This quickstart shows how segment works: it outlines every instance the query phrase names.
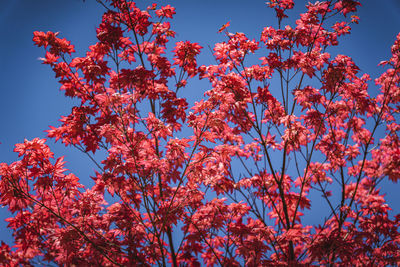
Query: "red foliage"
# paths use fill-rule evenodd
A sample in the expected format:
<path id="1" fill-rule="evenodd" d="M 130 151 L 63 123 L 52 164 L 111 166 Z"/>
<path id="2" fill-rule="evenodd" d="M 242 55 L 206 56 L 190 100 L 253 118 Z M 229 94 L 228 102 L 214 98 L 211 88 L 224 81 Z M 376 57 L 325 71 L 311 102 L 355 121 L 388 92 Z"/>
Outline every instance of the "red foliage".
<path id="1" fill-rule="evenodd" d="M 396 182 L 400 179 L 400 68 L 400 34 L 392 48 L 392 57 L 381 63 L 388 68 L 375 82 L 381 91 L 374 98 L 369 95 L 369 75 L 361 73 L 351 58 L 343 55 L 331 56 L 328 49 L 338 45 L 338 37 L 350 33 L 352 23 L 358 23 L 358 16 L 346 16 L 356 11 L 359 4 L 356 0 L 325 1 L 308 4 L 306 13 L 301 14 L 294 27 L 281 25 L 294 5 L 293 0 L 272 0 L 268 5 L 276 11 L 279 28 L 265 27 L 259 40 L 251 40 L 243 33 L 228 33 L 229 22 L 218 29 L 228 39 L 214 46 L 215 65 L 198 66 L 197 59 L 202 47 L 189 41 L 177 41 L 172 49 L 167 44 L 176 35 L 167 19 L 172 19 L 176 10 L 169 5 L 159 8 L 154 4 L 142 11 L 134 2 L 122 0 L 103 1 L 107 9 L 97 30 L 98 42 L 90 47 L 85 57 L 70 58 L 75 49 L 68 40 L 57 38 L 58 33 L 34 32 L 33 42 L 47 50 L 43 62 L 53 69 L 66 95 L 81 100 L 69 115 L 61 118 L 61 126 L 48 129 L 48 136 L 89 154 L 104 150 L 106 157 L 98 165 L 93 187 L 87 188 L 80 184 L 79 178 L 65 170 L 63 158 L 56 159 L 43 139 L 26 140 L 14 148 L 20 159 L 13 164 L 0 164 L 0 203 L 14 214 L 6 221 L 13 232 L 14 245 L 0 244 L 0 263 L 7 266 L 32 265 L 40 261 L 69 266 L 202 266 L 271 266 L 296 265 L 380 266 L 400 264 L 400 215 L 389 217 L 389 208 L 377 185 L 384 180 Z M 204 98 L 189 108 L 183 89 L 195 75 L 209 80 L 211 86 Z M 303 223 L 306 214 L 317 217 L 311 198 L 312 193 L 319 193 L 328 210 L 317 226 Z M 247 66 L 246 58 L 261 54 L 259 64 Z M 271 89 L 274 76 L 280 80 L 281 90 Z M 104 200 L 107 192 L 114 198 L 110 204 Z M 330 25 L 326 18 L 334 16 L 337 22 Z"/>

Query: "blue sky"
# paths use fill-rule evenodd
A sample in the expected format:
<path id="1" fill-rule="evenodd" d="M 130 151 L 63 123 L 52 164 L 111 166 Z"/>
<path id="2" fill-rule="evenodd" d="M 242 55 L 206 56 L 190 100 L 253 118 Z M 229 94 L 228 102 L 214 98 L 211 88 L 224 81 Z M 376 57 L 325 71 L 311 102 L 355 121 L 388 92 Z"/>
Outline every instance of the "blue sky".
<path id="1" fill-rule="evenodd" d="M 0 93 L 0 162 L 11 163 L 17 159 L 16 154 L 12 152 L 15 143 L 23 142 L 24 138 L 45 137 L 44 130 L 48 130 L 48 125 L 57 125 L 60 116 L 69 114 L 73 101 L 64 97 L 52 72 L 48 66 L 42 65 L 38 58 L 44 56 L 43 49 L 32 46 L 32 31 L 59 31 L 61 37 L 69 39 L 76 47 L 76 55 L 83 56 L 88 46 L 96 41 L 95 29 L 101 19 L 103 8 L 93 0 L 36 0 L 9 0 L 3 2 L 0 11 Z M 177 14 L 172 23 L 174 29 L 177 33 L 177 40 L 188 40 L 200 43 L 204 48 L 200 60 L 200 64 L 213 64 L 212 58 L 207 46 L 223 40 L 223 36 L 216 33 L 221 26 L 231 20 L 230 32 L 245 32 L 251 38 L 259 36 L 263 26 L 277 26 L 273 11 L 266 7 L 264 0 L 243 1 L 239 0 L 177 0 L 175 1 L 158 1 L 162 3 L 170 3 L 176 7 Z M 369 0 L 359 9 L 360 25 L 354 25 L 352 34 L 342 39 L 339 52 L 351 56 L 361 69 L 375 78 L 384 70 L 376 65 L 390 56 L 390 48 L 396 35 L 400 30 L 400 1 L 396 0 L 377 1 Z M 81 153 L 49 141 L 50 145 L 57 157 L 65 154 L 68 168 L 85 182 L 94 170 L 93 164 Z M 383 190 L 388 193 L 386 198 L 396 213 L 400 213 L 400 198 L 395 196 L 400 188 L 399 184 L 383 185 Z M 4 219 L 8 216 L 5 208 L 0 208 L 0 240 L 10 241 L 10 234 L 3 230 L 5 226 Z M 191 88 L 190 96 L 197 99 L 209 88 L 207 83 L 196 83 Z M 297 13 L 303 10 L 305 1 L 296 1 L 297 7 L 292 13 Z M 138 3 L 149 3 L 152 1 L 143 0 Z"/>

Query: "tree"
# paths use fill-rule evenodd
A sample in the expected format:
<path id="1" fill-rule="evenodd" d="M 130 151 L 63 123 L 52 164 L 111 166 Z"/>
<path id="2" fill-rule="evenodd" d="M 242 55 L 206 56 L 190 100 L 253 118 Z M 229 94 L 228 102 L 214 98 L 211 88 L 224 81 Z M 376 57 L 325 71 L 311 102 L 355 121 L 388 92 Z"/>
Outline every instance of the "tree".
<path id="1" fill-rule="evenodd" d="M 51 263 L 70 266 L 213 266 L 336 265 L 379 266 L 400 264 L 400 215 L 389 216 L 390 209 L 379 189 L 379 183 L 388 180 L 395 182 L 400 178 L 399 114 L 400 110 L 400 34 L 391 49 L 392 58 L 380 63 L 387 69 L 375 82 L 379 92 L 370 91 L 370 75 L 362 74 L 350 57 L 340 54 L 333 56 L 328 52 L 338 44 L 339 37 L 350 33 L 351 23 L 359 23 L 355 13 L 360 2 L 353 0 L 340 0 L 309 3 L 293 27 L 284 25 L 288 10 L 293 8 L 294 0 L 271 0 L 268 4 L 276 13 L 278 28 L 265 27 L 259 40 L 251 40 L 243 33 L 229 33 L 229 22 L 219 29 L 227 38 L 213 47 L 214 65 L 198 66 L 196 59 L 202 48 L 199 44 L 187 41 L 177 41 L 171 50 L 169 42 L 176 36 L 169 23 L 176 11 L 169 5 L 158 7 L 155 3 L 142 11 L 134 2 L 124 0 L 98 1 L 106 10 L 97 29 L 98 42 L 90 47 L 85 57 L 73 57 L 74 46 L 54 32 L 34 32 L 33 42 L 47 51 L 42 61 L 53 69 L 66 96 L 81 100 L 68 116 L 61 118 L 61 126 L 48 129 L 48 136 L 80 150 L 91 158 L 98 169 L 93 178 L 95 185 L 86 189 L 77 177 L 65 169 L 63 158 L 55 158 L 43 139 L 26 140 L 15 147 L 19 160 L 11 164 L 0 164 L 0 203 L 14 214 L 7 221 L 15 240 L 14 247 L 1 243 L 0 262 L 9 266 Z M 211 89 L 190 108 L 184 90 L 196 76 L 210 82 Z M 305 225 L 302 219 L 314 211 L 310 198 L 318 193 L 329 209 L 318 225 Z M 106 156 L 100 163 L 92 155 L 100 152 Z M 261 56 L 257 63 L 249 64 L 249 58 Z"/>

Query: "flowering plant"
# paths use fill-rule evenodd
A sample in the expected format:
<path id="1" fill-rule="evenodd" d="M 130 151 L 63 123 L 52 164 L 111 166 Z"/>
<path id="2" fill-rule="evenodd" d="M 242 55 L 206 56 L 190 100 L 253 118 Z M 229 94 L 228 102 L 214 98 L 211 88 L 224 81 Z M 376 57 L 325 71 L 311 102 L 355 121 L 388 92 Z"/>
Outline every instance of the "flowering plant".
<path id="1" fill-rule="evenodd" d="M 250 39 L 243 33 L 229 33 L 229 22 L 219 29 L 227 40 L 214 45 L 215 64 L 199 66 L 197 58 L 202 48 L 197 42 L 177 41 L 170 50 L 169 43 L 176 37 L 169 21 L 176 13 L 171 5 L 159 7 L 154 3 L 143 10 L 129 0 L 98 0 L 106 10 L 97 29 L 98 42 L 91 46 L 84 57 L 73 57 L 74 46 L 54 32 L 34 32 L 33 42 L 47 51 L 42 61 L 53 69 L 66 96 L 80 100 L 68 116 L 61 117 L 61 125 L 48 129 L 48 137 L 78 149 L 92 158 L 98 169 L 93 178 L 94 186 L 86 188 L 77 177 L 66 169 L 63 157 L 56 158 L 43 139 L 26 140 L 15 147 L 19 160 L 13 163 L 0 165 L 0 202 L 14 214 L 6 221 L 13 231 L 14 245 L 1 244 L 0 262 L 7 266 L 32 265 L 39 261 L 71 266 L 210 266 L 353 265 L 358 266 L 400 264 L 399 214 L 392 218 L 378 186 L 384 180 L 395 182 L 400 178 L 399 114 L 400 110 L 400 34 L 392 47 L 392 58 L 380 63 L 387 69 L 375 82 L 379 92 L 371 96 L 370 76 L 362 73 L 350 57 L 340 54 L 333 56 L 329 50 L 339 44 L 339 37 L 350 33 L 352 23 L 358 23 L 358 17 L 354 15 L 360 3 L 354 0 L 337 0 L 308 3 L 306 12 L 300 15 L 294 26 L 284 25 L 288 10 L 294 7 L 294 0 L 271 0 L 268 4 L 276 13 L 278 28 L 265 27 L 259 39 Z M 314 211 L 311 198 L 317 192 L 330 210 L 317 226 L 304 224 L 303 218 Z M 209 81 L 210 88 L 199 101 L 189 107 L 186 94 L 194 77 Z M 262 55 L 257 64 L 248 64 L 248 57 Z M 100 163 L 91 156 L 101 151 L 106 155 Z"/>

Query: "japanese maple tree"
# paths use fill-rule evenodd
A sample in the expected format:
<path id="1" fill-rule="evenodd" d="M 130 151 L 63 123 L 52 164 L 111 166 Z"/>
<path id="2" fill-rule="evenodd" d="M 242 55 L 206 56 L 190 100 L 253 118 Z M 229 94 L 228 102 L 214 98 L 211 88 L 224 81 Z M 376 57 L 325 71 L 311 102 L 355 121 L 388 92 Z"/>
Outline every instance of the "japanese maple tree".
<path id="1" fill-rule="evenodd" d="M 52 68 L 66 96 L 80 100 L 68 116 L 60 118 L 61 125 L 48 129 L 48 137 L 80 150 L 92 159 L 98 170 L 93 174 L 94 186 L 89 188 L 81 184 L 80 179 L 66 169 L 63 157 L 56 157 L 43 139 L 26 140 L 14 148 L 20 159 L 12 164 L 0 164 L 0 203 L 13 214 L 7 221 L 13 232 L 14 244 L 1 244 L 0 261 L 3 266 L 55 264 L 69 266 L 241 266 L 323 265 L 328 266 L 380 266 L 400 264 L 400 215 L 392 216 L 379 187 L 381 182 L 397 182 L 400 177 L 400 34 L 391 48 L 392 57 L 380 63 L 383 74 L 372 83 L 369 75 L 362 73 L 350 56 L 331 52 L 342 36 L 350 33 L 352 23 L 358 23 L 356 12 L 360 2 L 353 0 L 320 1 L 307 4 L 305 13 L 300 15 L 293 25 L 288 25 L 287 10 L 294 8 L 294 0 L 271 0 L 267 5 L 277 14 L 277 27 L 265 26 L 257 40 L 248 38 L 245 33 L 230 33 L 228 22 L 219 30 L 226 40 L 213 46 L 214 62 L 200 66 L 196 59 L 203 48 L 196 42 L 176 40 L 170 21 L 176 12 L 173 7 L 153 4 L 145 9 L 128 0 L 97 0 L 106 10 L 97 29 L 98 42 L 92 45 L 84 57 L 74 57 L 74 46 L 54 32 L 34 32 L 33 42 L 47 51 L 42 62 Z M 200 78 L 209 81 L 209 89 L 190 107 L 187 98 L 191 80 Z M 311 200 L 324 202 L 328 209 L 325 214 L 318 215 Z M 321 219 L 314 225 L 308 225 L 303 221 L 308 215 Z M 97 161 L 99 152 L 105 157 Z"/>

